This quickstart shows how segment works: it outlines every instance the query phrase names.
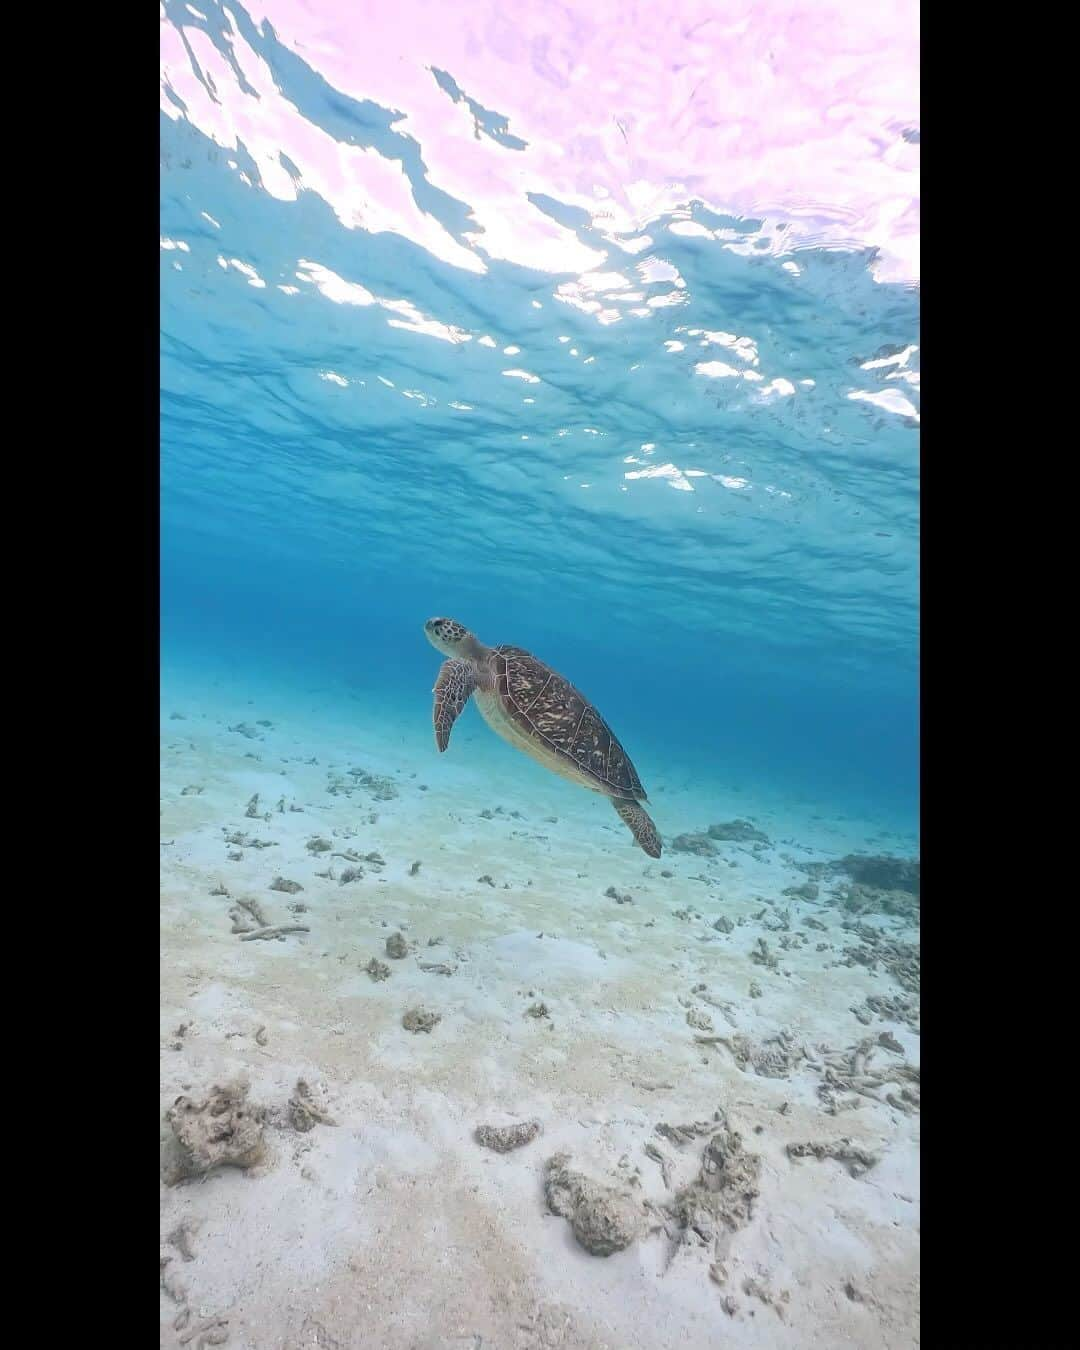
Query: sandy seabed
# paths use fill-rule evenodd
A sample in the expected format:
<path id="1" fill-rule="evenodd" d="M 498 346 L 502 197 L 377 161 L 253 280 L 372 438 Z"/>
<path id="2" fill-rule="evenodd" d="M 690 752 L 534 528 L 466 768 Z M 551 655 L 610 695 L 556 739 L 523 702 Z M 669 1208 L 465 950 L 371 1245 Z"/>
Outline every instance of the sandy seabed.
<path id="1" fill-rule="evenodd" d="M 904 833 L 744 786 L 704 785 L 633 755 L 667 847 L 657 863 L 642 854 L 607 803 L 547 773 L 494 738 L 469 708 L 439 758 L 420 701 L 415 726 L 362 693 L 288 692 L 230 675 L 212 680 L 179 670 L 163 679 L 161 774 L 161 1345 L 279 1350 L 314 1348 L 664 1350 L 668 1347 L 909 1347 L 919 1345 L 918 900 L 903 890 L 855 884 L 842 869 L 817 866 L 853 853 L 912 855 L 918 845 Z M 738 819 L 769 838 L 724 838 Z"/>

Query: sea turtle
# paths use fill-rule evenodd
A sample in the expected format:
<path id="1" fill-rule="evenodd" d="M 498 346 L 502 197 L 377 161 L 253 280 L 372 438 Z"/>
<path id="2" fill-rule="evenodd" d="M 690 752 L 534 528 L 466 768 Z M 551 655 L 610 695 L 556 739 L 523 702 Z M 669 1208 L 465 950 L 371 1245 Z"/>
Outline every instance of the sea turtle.
<path id="1" fill-rule="evenodd" d="M 425 634 L 433 646 L 448 658 L 441 667 L 434 689 L 433 723 L 438 751 L 446 751 L 452 726 L 473 693 L 481 713 L 493 731 L 549 769 L 590 790 L 606 795 L 640 847 L 652 858 L 661 856 L 661 840 L 653 821 L 639 803 L 648 799 L 637 773 L 620 743 L 592 705 L 566 680 L 528 652 L 515 646 L 486 647 L 457 621 L 440 617 L 425 623 Z"/>

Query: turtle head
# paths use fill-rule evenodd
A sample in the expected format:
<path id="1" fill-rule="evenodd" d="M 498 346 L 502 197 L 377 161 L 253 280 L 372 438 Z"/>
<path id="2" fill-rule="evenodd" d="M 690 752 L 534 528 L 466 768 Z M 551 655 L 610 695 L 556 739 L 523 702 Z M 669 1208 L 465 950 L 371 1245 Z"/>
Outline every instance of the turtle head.
<path id="1" fill-rule="evenodd" d="M 449 618 L 437 617 L 428 620 L 425 625 L 425 634 L 432 645 L 443 654 L 450 657 L 462 657 L 468 655 L 468 650 L 475 642 L 470 633 L 458 622 Z"/>

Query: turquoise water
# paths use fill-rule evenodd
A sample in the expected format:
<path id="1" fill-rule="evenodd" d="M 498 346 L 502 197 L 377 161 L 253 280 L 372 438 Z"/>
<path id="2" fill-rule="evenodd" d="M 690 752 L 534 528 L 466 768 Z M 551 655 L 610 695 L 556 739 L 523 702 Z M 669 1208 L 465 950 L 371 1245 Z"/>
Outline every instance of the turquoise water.
<path id="1" fill-rule="evenodd" d="M 910 1349 L 919 1339 L 919 316 L 918 271 L 917 19 L 913 7 L 747 0 L 636 4 L 479 0 L 465 10 L 414 0 L 378 9 L 326 0 L 164 4 L 160 127 L 161 717 L 161 1344 L 283 1350 L 329 1347 L 676 1350 Z M 610 806 L 504 745 L 467 706 L 441 756 L 432 736 L 432 687 L 442 660 L 423 633 L 430 617 L 452 616 L 487 642 L 529 648 L 592 699 L 633 760 L 665 847 L 659 861 L 642 853 Z"/>
<path id="2" fill-rule="evenodd" d="M 345 146 L 363 147 L 402 175 L 420 210 L 479 265 L 476 271 L 444 260 L 403 232 L 347 227 L 324 198 L 298 180 L 295 201 L 265 191 L 252 157 L 220 146 L 182 116 L 161 116 L 161 596 L 164 669 L 220 665 L 365 691 L 384 718 L 426 727 L 437 657 L 423 639 L 422 622 L 434 613 L 455 616 L 487 641 L 524 645 L 571 678 L 614 724 L 646 782 L 669 769 L 727 782 L 749 782 L 911 829 L 917 819 L 918 291 L 874 279 L 869 251 L 820 246 L 783 250 L 784 219 L 722 218 L 695 201 L 622 235 L 601 236 L 583 212 L 533 192 L 529 208 L 561 223 L 581 245 L 607 255 L 600 281 L 498 261 L 470 228 L 470 205 L 431 181 L 420 146 L 383 106 L 344 95 L 236 9 L 236 24 L 302 117 Z"/>

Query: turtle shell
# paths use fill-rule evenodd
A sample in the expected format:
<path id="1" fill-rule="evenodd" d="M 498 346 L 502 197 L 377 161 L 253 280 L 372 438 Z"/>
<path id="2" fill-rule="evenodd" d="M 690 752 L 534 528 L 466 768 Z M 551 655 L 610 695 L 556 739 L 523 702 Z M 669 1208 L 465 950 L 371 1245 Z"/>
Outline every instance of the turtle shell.
<path id="1" fill-rule="evenodd" d="M 495 688 L 507 713 L 526 735 L 539 741 L 586 776 L 619 795 L 639 800 L 648 799 L 634 766 L 618 740 L 596 709 L 562 676 L 521 648 L 503 645 L 494 649 Z"/>

